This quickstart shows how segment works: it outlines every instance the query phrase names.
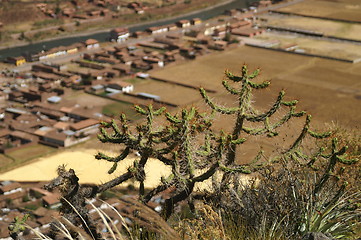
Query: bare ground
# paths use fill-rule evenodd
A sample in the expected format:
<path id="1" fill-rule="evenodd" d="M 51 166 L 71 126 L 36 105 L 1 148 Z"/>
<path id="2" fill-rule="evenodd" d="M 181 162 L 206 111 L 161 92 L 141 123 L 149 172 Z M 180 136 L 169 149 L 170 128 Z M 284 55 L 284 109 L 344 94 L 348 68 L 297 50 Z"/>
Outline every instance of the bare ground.
<path id="1" fill-rule="evenodd" d="M 307 0 L 300 3 L 279 9 L 277 11 L 286 12 L 300 14 L 309 16 L 322 17 L 336 19 L 352 21 L 361 21 L 361 2 L 357 0 L 344 0 L 340 1 L 324 0 Z"/>
<path id="2" fill-rule="evenodd" d="M 360 102 L 361 90 L 360 82 L 361 76 L 361 63 L 353 64 L 317 58 L 295 55 L 288 53 L 277 52 L 249 47 L 240 47 L 240 48 L 213 55 L 204 56 L 195 61 L 167 68 L 159 71 L 153 74 L 154 76 L 180 82 L 191 83 L 201 86 L 206 86 L 212 89 L 220 89 L 224 70 L 229 69 L 236 73 L 244 62 L 252 69 L 259 67 L 263 70 L 259 79 L 272 79 L 272 84 L 271 91 L 267 90 L 261 96 L 257 98 L 262 104 L 267 104 L 269 96 L 276 95 L 277 90 L 286 89 L 287 95 L 300 100 L 300 107 L 309 111 L 315 116 L 315 120 L 322 125 L 325 123 L 336 123 L 344 127 L 359 128 L 361 120 Z"/>

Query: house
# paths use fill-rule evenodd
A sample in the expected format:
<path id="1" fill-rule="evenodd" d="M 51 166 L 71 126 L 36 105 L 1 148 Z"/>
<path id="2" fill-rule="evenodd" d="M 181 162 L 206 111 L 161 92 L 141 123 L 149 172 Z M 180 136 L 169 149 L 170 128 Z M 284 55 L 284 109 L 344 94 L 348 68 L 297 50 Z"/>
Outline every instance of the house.
<path id="1" fill-rule="evenodd" d="M 79 48 L 79 44 L 73 44 L 68 46 L 65 48 L 65 49 L 68 55 L 69 54 L 73 54 L 78 52 Z"/>
<path id="2" fill-rule="evenodd" d="M 168 28 L 168 32 L 169 31 L 177 30 L 178 27 L 177 26 L 174 22 L 173 24 L 169 24 L 165 26 Z"/>
<path id="3" fill-rule="evenodd" d="M 52 58 L 64 55 L 68 54 L 67 53 L 66 47 L 62 46 L 57 47 L 53 48 L 43 54 L 45 55 L 41 57 L 38 59 L 41 60 L 48 58 Z"/>
<path id="4" fill-rule="evenodd" d="M 240 20 L 242 21 L 237 21 L 229 25 L 229 29 L 230 29 L 233 30 L 231 29 L 244 28 L 248 28 L 252 26 L 252 23 L 250 21 L 244 20 Z"/>
<path id="5" fill-rule="evenodd" d="M 48 98 L 47 97 L 47 101 L 50 103 L 54 103 L 52 104 L 59 103 L 61 101 L 61 97 L 57 96 L 52 96 Z"/>
<path id="6" fill-rule="evenodd" d="M 145 79 L 149 78 L 150 75 L 147 73 L 138 72 L 136 75 L 136 77 L 143 79 Z"/>
<path id="7" fill-rule="evenodd" d="M 0 183 L 0 194 L 6 195 L 11 193 L 12 192 L 22 191 L 23 190 L 20 184 L 21 183 L 9 181 L 4 181 Z"/>
<path id="8" fill-rule="evenodd" d="M 174 39 L 166 37 L 156 37 L 155 39 L 154 37 L 154 42 L 157 43 L 165 44 L 168 45 L 167 49 L 171 50 L 175 49 L 179 49 L 181 45 L 181 41 L 178 39 Z"/>
<path id="9" fill-rule="evenodd" d="M 180 60 L 179 50 L 174 50 L 172 51 L 168 51 L 164 53 L 164 58 L 165 62 L 173 62 L 177 60 Z"/>
<path id="10" fill-rule="evenodd" d="M 89 49 L 98 48 L 99 46 L 99 42 L 97 40 L 93 39 L 89 39 L 85 41 L 84 44 L 87 49 Z"/>
<path id="11" fill-rule="evenodd" d="M 191 26 L 191 22 L 189 20 L 183 19 L 185 20 L 180 20 L 176 22 L 177 27 L 182 28 L 190 27 Z"/>
<path id="12" fill-rule="evenodd" d="M 199 18 L 194 18 L 191 20 L 191 24 L 194 25 L 198 25 L 202 23 L 202 20 Z"/>
<path id="13" fill-rule="evenodd" d="M 50 66 L 45 65 L 41 64 L 34 64 L 33 66 L 32 64 L 32 69 L 30 69 L 34 72 L 42 72 L 53 73 L 54 70 L 55 69 Z"/>
<path id="14" fill-rule="evenodd" d="M 54 129 L 48 129 L 50 130 L 46 131 L 40 135 L 40 142 L 44 144 L 56 147 L 68 147 L 74 144 L 71 138 L 72 137 L 68 135 L 63 132 L 58 132 L 58 130 Z M 40 133 L 39 131 L 38 135 Z"/>
<path id="15" fill-rule="evenodd" d="M 28 100 L 24 99 L 23 94 L 21 91 L 14 91 L 16 90 L 12 91 L 9 94 L 8 99 L 11 101 L 22 103 L 26 103 L 27 101 Z"/>
<path id="16" fill-rule="evenodd" d="M 206 26 L 203 33 L 205 34 L 203 35 L 209 36 L 207 35 L 212 35 L 216 29 L 225 28 L 226 28 L 228 24 L 226 23 L 219 23 L 210 25 L 206 24 Z"/>
<path id="17" fill-rule="evenodd" d="M 122 42 L 126 41 L 129 38 L 130 34 L 128 28 L 116 28 L 110 31 L 110 39 L 111 41 Z"/>
<path id="18" fill-rule="evenodd" d="M 80 75 L 73 75 L 68 78 L 71 83 L 75 84 L 79 84 L 81 82 L 82 78 Z"/>
<path id="19" fill-rule="evenodd" d="M 54 128 L 59 130 L 64 131 L 69 129 L 70 123 L 66 122 L 58 121 L 60 122 L 56 122 L 53 126 Z"/>
<path id="20" fill-rule="evenodd" d="M 225 50 L 226 46 L 227 48 L 228 42 L 220 40 L 218 40 L 216 41 L 212 44 L 209 47 L 216 50 Z"/>
<path id="21" fill-rule="evenodd" d="M 64 64 L 57 64 L 49 62 L 45 62 L 47 63 L 42 63 L 46 66 L 48 66 L 53 68 L 58 71 L 63 71 L 67 70 L 67 66 Z"/>
<path id="22" fill-rule="evenodd" d="M 227 32 L 228 32 L 227 27 L 221 27 L 216 29 L 215 29 L 212 35 L 214 37 L 219 38 L 217 39 L 224 38 Z"/>
<path id="23" fill-rule="evenodd" d="M 143 71 L 147 71 L 153 68 L 147 63 L 142 60 L 135 60 L 137 61 L 133 61 L 131 65 L 131 67 L 132 67 L 139 70 Z"/>
<path id="24" fill-rule="evenodd" d="M 126 65 L 130 65 L 129 66 L 135 61 L 140 59 L 140 58 L 135 56 L 131 56 L 127 54 L 125 55 L 123 55 L 119 58 L 120 62 Z"/>
<path id="25" fill-rule="evenodd" d="M 231 34 L 236 35 L 243 36 L 251 38 L 254 36 L 262 34 L 265 30 L 263 29 L 261 29 L 245 28 L 247 29 L 240 28 L 236 28 L 238 29 L 233 29 L 231 30 Z"/>
<path id="26" fill-rule="evenodd" d="M 26 100 L 27 102 L 32 101 L 40 101 L 42 100 L 42 96 L 39 90 L 35 88 L 28 88 L 27 90 L 23 90 L 19 91 L 22 93 L 22 99 Z"/>
<path id="27" fill-rule="evenodd" d="M 165 26 L 154 26 L 156 27 L 151 27 L 147 29 L 146 28 L 146 32 L 150 33 L 151 34 L 156 34 L 163 33 L 168 31 L 168 28 Z"/>
<path id="28" fill-rule="evenodd" d="M 26 61 L 25 57 L 21 56 L 17 57 L 9 57 L 7 58 L 7 62 L 13 64 L 17 66 L 19 66 L 25 63 L 26 63 Z"/>
<path id="29" fill-rule="evenodd" d="M 119 71 L 120 74 L 123 75 L 128 75 L 132 73 L 130 65 L 125 64 L 121 63 L 119 64 L 117 64 L 112 67 L 112 69 Z"/>
<path id="30" fill-rule="evenodd" d="M 53 194 L 46 195 L 42 197 L 43 205 L 51 209 L 56 209 L 60 207 L 61 206 L 60 197 L 61 197 L 60 194 L 52 193 Z"/>
<path id="31" fill-rule="evenodd" d="M 112 78 L 120 76 L 120 72 L 118 71 L 107 68 L 103 70 L 102 69 L 103 75 L 103 76 L 108 78 Z"/>
<path id="32" fill-rule="evenodd" d="M 160 67 L 164 67 L 164 61 L 161 59 L 155 57 L 145 56 L 143 57 L 143 61 L 149 63 L 153 64 L 154 63 L 158 65 Z"/>
<path id="33" fill-rule="evenodd" d="M 264 7 L 267 7 L 271 5 L 272 5 L 272 1 L 270 0 L 260 0 L 259 3 L 258 7 L 262 7 L 260 8 Z"/>
<path id="34" fill-rule="evenodd" d="M 89 11 L 88 14 L 89 16 L 96 17 L 100 17 L 101 13 L 101 11 L 99 10 L 95 10 L 93 11 Z"/>
<path id="35" fill-rule="evenodd" d="M 66 17 L 72 17 L 75 11 L 75 9 L 71 8 L 64 8 L 62 11 L 62 15 Z"/>
<path id="36" fill-rule="evenodd" d="M 135 38 L 139 38 L 148 34 L 147 33 L 146 31 L 136 31 L 134 32 L 133 32 L 131 36 Z"/>
<path id="37" fill-rule="evenodd" d="M 8 199 L 14 201 L 21 201 L 20 199 L 24 196 L 25 192 L 21 186 L 18 182 L 8 181 L 2 181 L 0 185 L 0 202 Z"/>
<path id="38" fill-rule="evenodd" d="M 90 88 L 90 90 L 94 93 L 98 94 L 103 92 L 104 90 L 104 86 L 100 84 L 96 85 L 95 85 Z"/>
<path id="39" fill-rule="evenodd" d="M 89 61 L 83 60 L 79 60 L 81 61 L 76 61 L 76 63 L 77 63 L 82 67 L 91 68 L 95 69 L 100 70 L 105 68 L 106 67 L 101 64 Z"/>
<path id="40" fill-rule="evenodd" d="M 70 129 L 75 132 L 76 135 L 87 135 L 96 133 L 100 130 L 98 130 L 99 125 L 99 121 L 95 119 L 89 119 L 91 118 L 84 120 L 78 122 L 71 125 L 70 124 Z"/>
<path id="41" fill-rule="evenodd" d="M 168 48 L 168 45 L 167 44 L 152 42 L 142 42 L 138 44 L 141 46 L 151 48 L 157 49 L 164 50 Z"/>
<path id="42" fill-rule="evenodd" d="M 109 92 L 114 92 L 113 89 L 116 90 L 120 90 L 118 91 L 129 93 L 133 91 L 134 90 L 134 86 L 132 84 L 122 81 L 117 81 L 119 82 L 114 82 L 107 85 L 106 87 L 106 91 Z"/>
<path id="43" fill-rule="evenodd" d="M 142 3 L 138 2 L 131 2 L 129 3 L 128 3 L 127 7 L 134 10 L 137 14 L 143 14 L 144 12 L 145 7 L 143 7 Z"/>
<path id="44" fill-rule="evenodd" d="M 96 58 L 95 56 L 94 61 L 101 63 L 107 63 L 113 65 L 119 63 L 119 60 L 114 58 L 111 58 L 99 56 L 97 57 Z"/>

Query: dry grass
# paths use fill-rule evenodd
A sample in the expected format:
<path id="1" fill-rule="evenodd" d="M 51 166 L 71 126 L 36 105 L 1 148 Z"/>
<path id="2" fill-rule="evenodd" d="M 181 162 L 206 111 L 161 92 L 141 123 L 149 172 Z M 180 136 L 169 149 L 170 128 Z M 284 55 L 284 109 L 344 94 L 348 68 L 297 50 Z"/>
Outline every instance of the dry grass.
<path id="1" fill-rule="evenodd" d="M 361 40 L 361 25 L 359 24 L 346 23 L 334 21 L 318 19 L 306 17 L 290 16 L 268 15 L 266 16 L 262 16 L 262 18 L 267 19 L 266 25 L 283 27 L 290 28 L 300 29 L 304 29 L 312 31 L 321 32 L 325 34 L 330 36 L 334 36 L 342 38 L 346 38 L 358 40 Z"/>
<path id="2" fill-rule="evenodd" d="M 15 161 L 19 163 L 24 161 L 42 156 L 52 152 L 56 150 L 54 148 L 39 144 L 35 145 L 34 145 L 22 148 L 9 153 L 7 155 L 12 158 L 16 160 Z"/>
<path id="3" fill-rule="evenodd" d="M 204 86 L 211 89 L 221 89 L 220 80 L 224 78 L 223 73 L 225 69 L 229 69 L 236 74 L 243 63 L 248 63 L 250 70 L 259 67 L 263 70 L 258 80 L 269 79 L 272 81 L 270 91 L 265 91 L 261 96 L 257 96 L 257 101 L 265 107 L 280 89 L 285 89 L 288 97 L 300 100 L 299 109 L 305 109 L 315 116 L 314 120 L 321 125 L 334 122 L 348 128 L 360 127 L 361 116 L 361 112 L 356 110 L 360 103 L 359 97 L 361 96 L 361 84 L 358 82 L 361 77 L 361 63 L 353 64 L 334 61 L 266 50 L 249 47 L 242 47 L 221 53 L 201 57 L 196 61 L 171 66 L 153 73 L 154 76 L 158 77 L 200 86 Z M 232 103 L 228 97 L 220 93 L 218 96 L 223 104 Z"/>
<path id="4" fill-rule="evenodd" d="M 323 17 L 344 20 L 356 21 L 360 21 L 361 7 L 361 3 L 356 0 L 333 1 L 325 0 L 307 0 L 300 3 L 279 9 L 277 10 L 283 12 L 287 12 L 306 15 L 309 16 Z"/>
<path id="5" fill-rule="evenodd" d="M 149 84 L 137 84 L 135 88 L 135 93 L 143 92 L 161 96 L 161 100 L 167 102 L 172 103 L 178 105 L 184 105 L 189 104 L 199 99 L 199 95 L 197 90 L 180 86 L 173 84 L 166 83 L 152 80 L 147 83 Z"/>
<path id="6" fill-rule="evenodd" d="M 257 39 L 262 39 L 267 41 L 270 40 L 278 40 L 281 46 L 285 46 L 289 44 L 297 44 L 300 49 L 304 49 L 308 53 L 344 59 L 351 60 L 357 59 L 361 58 L 361 45 L 354 45 L 349 43 L 343 42 L 334 42 L 323 40 L 306 37 L 303 37 L 295 35 L 287 35 L 271 32 L 267 32 L 257 37 Z"/>

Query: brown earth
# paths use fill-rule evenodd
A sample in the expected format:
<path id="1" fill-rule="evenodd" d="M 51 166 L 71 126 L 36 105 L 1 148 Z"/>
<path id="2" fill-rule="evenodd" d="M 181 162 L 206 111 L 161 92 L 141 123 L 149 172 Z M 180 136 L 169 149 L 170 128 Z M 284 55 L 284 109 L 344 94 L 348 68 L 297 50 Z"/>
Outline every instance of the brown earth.
<path id="1" fill-rule="evenodd" d="M 225 69 L 229 69 L 233 72 L 238 73 L 243 63 L 249 65 L 250 69 L 254 69 L 258 67 L 262 69 L 260 80 L 265 79 L 272 79 L 272 87 L 268 90 L 264 91 L 257 99 L 263 106 L 269 106 L 270 96 L 274 98 L 278 91 L 282 89 L 286 90 L 288 96 L 295 98 L 300 100 L 299 109 L 305 109 L 315 116 L 315 121 L 321 125 L 334 123 L 346 128 L 359 128 L 361 121 L 361 110 L 360 106 L 361 96 L 361 63 L 354 64 L 311 57 L 302 56 L 249 47 L 242 47 L 221 53 L 200 57 L 198 60 L 165 68 L 154 73 L 153 76 L 200 86 L 204 86 L 218 91 L 221 87 L 220 81 L 224 78 L 223 73 Z M 220 94 L 225 104 L 226 103 L 234 100 L 228 100 L 224 94 Z"/>
<path id="2" fill-rule="evenodd" d="M 278 47 L 286 46 L 292 44 L 296 44 L 299 49 L 303 49 L 307 53 L 331 57 L 338 58 L 351 61 L 361 59 L 361 45 L 351 44 L 347 42 L 331 41 L 324 39 L 311 38 L 306 36 L 288 35 L 282 34 L 275 32 L 266 32 L 261 35 L 256 37 L 255 39 L 259 39 L 267 41 L 271 40 L 276 40 L 280 43 Z"/>
<path id="3" fill-rule="evenodd" d="M 263 20 L 267 20 L 266 22 L 262 21 L 261 24 L 267 26 L 273 26 L 290 28 L 297 29 L 301 29 L 318 32 L 325 33 L 329 36 L 335 36 L 341 38 L 346 38 L 350 39 L 361 40 L 361 24 L 353 23 L 349 23 L 327 20 L 311 18 L 312 17 L 289 16 L 285 16 L 277 14 L 271 14 L 267 15 L 263 15 L 262 18 Z M 361 16 L 361 7 L 358 12 Z"/>
<path id="4" fill-rule="evenodd" d="M 276 10 L 282 12 L 300 14 L 308 16 L 322 17 L 336 19 L 352 21 L 361 21 L 361 17 L 360 13 L 361 7 L 361 2 L 357 0 L 343 0 L 339 1 L 329 0 L 307 0 L 300 3 L 282 8 Z"/>

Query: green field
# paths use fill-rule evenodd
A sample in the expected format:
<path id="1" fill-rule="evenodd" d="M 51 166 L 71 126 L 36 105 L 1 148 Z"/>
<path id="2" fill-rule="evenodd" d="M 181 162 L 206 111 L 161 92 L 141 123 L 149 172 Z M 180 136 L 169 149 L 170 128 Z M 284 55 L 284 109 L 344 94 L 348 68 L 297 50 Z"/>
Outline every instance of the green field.
<path id="1" fill-rule="evenodd" d="M 47 146 L 39 144 L 29 146 L 15 150 L 11 152 L 4 155 L 2 153 L 0 156 L 0 162 L 1 160 L 0 168 L 0 172 L 4 172 L 4 171 L 15 168 L 22 165 L 27 162 L 33 159 L 41 157 L 56 151 L 58 149 Z"/>
<path id="2" fill-rule="evenodd" d="M 106 105 L 103 107 L 102 112 L 104 115 L 116 118 L 121 114 L 123 113 L 126 114 L 127 118 L 130 120 L 137 120 L 141 118 L 141 117 L 134 109 L 132 104 L 118 102 L 114 102 Z"/>

